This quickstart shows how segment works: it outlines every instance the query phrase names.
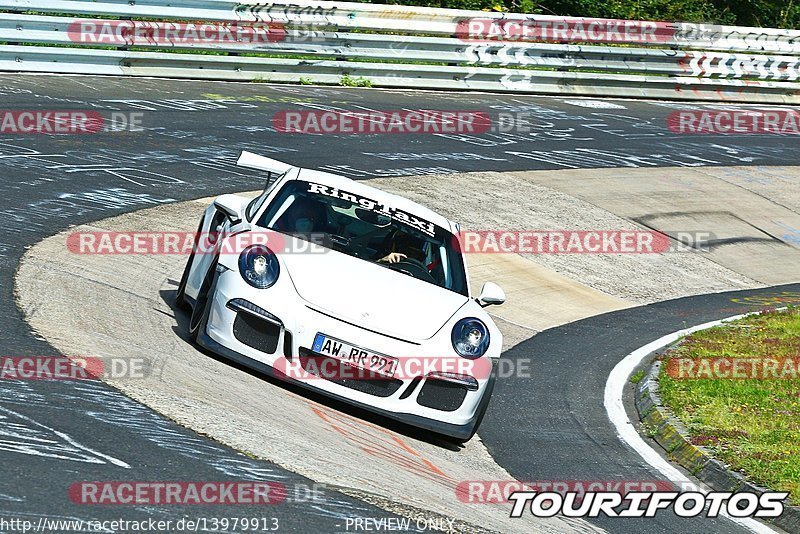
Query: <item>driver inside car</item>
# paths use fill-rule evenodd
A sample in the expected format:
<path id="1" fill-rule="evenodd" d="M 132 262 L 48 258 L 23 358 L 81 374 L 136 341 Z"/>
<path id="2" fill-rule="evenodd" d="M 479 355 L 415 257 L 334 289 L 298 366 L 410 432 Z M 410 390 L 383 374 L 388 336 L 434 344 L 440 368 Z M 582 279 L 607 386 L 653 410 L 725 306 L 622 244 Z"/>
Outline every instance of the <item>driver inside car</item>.
<path id="1" fill-rule="evenodd" d="M 377 260 L 378 262 L 391 263 L 397 263 L 407 259 L 417 260 L 424 263 L 426 256 L 424 249 L 424 241 L 403 231 L 397 230 L 393 234 L 390 240 L 389 252 L 384 256 Z"/>

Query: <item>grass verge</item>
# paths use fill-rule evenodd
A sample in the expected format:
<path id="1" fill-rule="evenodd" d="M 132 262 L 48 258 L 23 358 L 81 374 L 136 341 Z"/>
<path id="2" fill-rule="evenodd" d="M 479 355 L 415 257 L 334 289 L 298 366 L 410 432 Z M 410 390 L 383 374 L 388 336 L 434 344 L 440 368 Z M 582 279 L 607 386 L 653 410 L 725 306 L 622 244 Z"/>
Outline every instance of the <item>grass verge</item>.
<path id="1" fill-rule="evenodd" d="M 779 491 L 789 491 L 792 504 L 800 504 L 800 373 L 800 308 L 795 307 L 783 312 L 774 311 L 752 316 L 689 336 L 662 356 L 664 362 L 659 380 L 662 401 L 687 427 L 695 444 L 704 446 L 717 458 L 744 474 L 755 483 Z M 723 362 L 742 361 L 737 374 L 751 376 L 754 369 L 777 369 L 777 374 L 762 372 L 755 378 L 721 378 L 736 368 Z"/>

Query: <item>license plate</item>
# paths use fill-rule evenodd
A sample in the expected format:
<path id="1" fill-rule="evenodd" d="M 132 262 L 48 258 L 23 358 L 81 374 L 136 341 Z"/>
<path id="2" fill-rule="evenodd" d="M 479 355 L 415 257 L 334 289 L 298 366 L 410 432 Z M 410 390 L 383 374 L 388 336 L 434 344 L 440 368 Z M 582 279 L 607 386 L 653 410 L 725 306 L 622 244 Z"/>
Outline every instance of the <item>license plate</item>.
<path id="1" fill-rule="evenodd" d="M 343 341 L 317 332 L 312 349 L 314 352 L 337 359 L 351 366 L 391 378 L 395 374 L 398 364 L 398 359 L 361 348 Z"/>

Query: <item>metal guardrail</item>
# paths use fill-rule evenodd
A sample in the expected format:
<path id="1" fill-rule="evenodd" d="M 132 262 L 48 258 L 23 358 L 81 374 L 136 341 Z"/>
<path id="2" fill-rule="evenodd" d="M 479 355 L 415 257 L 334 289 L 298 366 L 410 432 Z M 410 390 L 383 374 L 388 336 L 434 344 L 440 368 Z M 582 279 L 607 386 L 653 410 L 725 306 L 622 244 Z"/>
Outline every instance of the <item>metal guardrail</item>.
<path id="1" fill-rule="evenodd" d="M 296 82 L 303 77 L 318 83 L 338 83 L 343 75 L 367 78 L 373 86 L 800 104 L 800 31 L 521 15 L 358 3 L 308 1 L 238 2 L 228 0 L 0 0 L 0 70 Z M 185 32 L 188 21 L 205 21 L 216 29 L 244 27 L 263 29 L 261 38 L 178 39 L 167 30 L 181 26 Z M 522 29 L 558 28 L 592 37 L 592 44 L 558 44 L 513 38 L 525 36 Z M 505 35 L 511 39 L 491 40 L 480 29 L 518 30 Z M 628 35 L 623 32 L 627 23 L 636 44 L 611 37 Z M 28 14 L 28 12 L 58 13 L 59 17 Z M 610 46 L 606 41 L 620 41 L 623 46 Z M 121 20 L 98 19 L 97 17 L 116 17 Z"/>
<path id="2" fill-rule="evenodd" d="M 271 22 L 295 25 L 326 25 L 361 30 L 453 36 L 461 31 L 464 21 L 479 19 L 500 22 L 524 22 L 535 21 L 543 24 L 566 23 L 588 25 L 597 21 L 625 23 L 653 24 L 657 38 L 652 43 L 673 47 L 736 52 L 760 52 L 790 54 L 800 53 L 800 31 L 794 30 L 708 25 L 689 23 L 618 21 L 598 19 L 443 9 L 395 5 L 304 0 L 276 0 L 272 1 L 192 0 L 179 1 L 157 0 L 3 0 L 0 4 L 0 9 L 110 16 L 188 20 Z"/>

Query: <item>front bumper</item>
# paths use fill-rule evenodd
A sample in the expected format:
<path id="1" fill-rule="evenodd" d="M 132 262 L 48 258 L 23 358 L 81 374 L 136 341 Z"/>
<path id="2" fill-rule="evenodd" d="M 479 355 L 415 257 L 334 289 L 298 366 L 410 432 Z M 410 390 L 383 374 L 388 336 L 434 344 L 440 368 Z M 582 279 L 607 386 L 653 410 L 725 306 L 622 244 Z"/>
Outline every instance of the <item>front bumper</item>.
<path id="1" fill-rule="evenodd" d="M 402 340 L 365 329 L 341 320 L 315 309 L 298 297 L 290 282 L 284 280 L 267 290 L 256 290 L 245 283 L 236 271 L 226 271 L 220 274 L 211 293 L 211 307 L 206 331 L 199 335 L 198 342 L 208 349 L 249 367 L 398 421 L 460 439 L 469 438 L 485 393 L 490 391 L 496 373 L 484 373 L 476 377 L 477 388 L 458 385 L 428 376 L 403 376 L 374 383 L 363 379 L 358 382 L 312 377 L 285 376 L 286 361 L 299 362 L 301 357 L 318 356 L 311 351 L 316 333 L 323 333 L 376 352 L 400 357 L 429 358 L 435 354 L 453 355 L 448 336 L 437 336 L 423 344 Z"/>

